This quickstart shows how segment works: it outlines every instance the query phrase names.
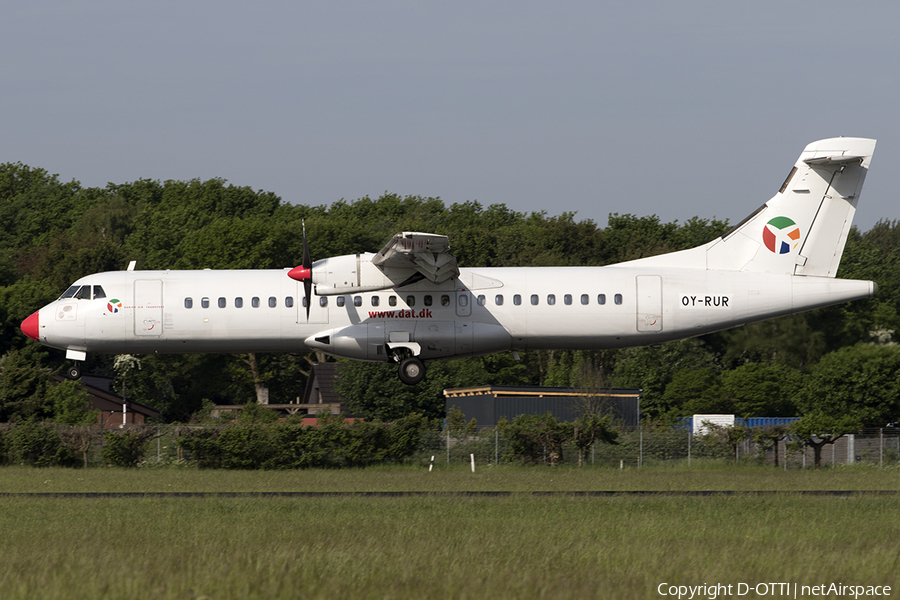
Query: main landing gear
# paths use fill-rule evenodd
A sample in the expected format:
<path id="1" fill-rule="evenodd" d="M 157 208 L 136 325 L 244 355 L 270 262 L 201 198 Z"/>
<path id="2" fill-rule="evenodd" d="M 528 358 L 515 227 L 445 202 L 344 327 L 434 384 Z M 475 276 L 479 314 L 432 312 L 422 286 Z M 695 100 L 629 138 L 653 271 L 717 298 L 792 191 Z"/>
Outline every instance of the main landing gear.
<path id="1" fill-rule="evenodd" d="M 412 355 L 411 351 L 407 348 L 398 348 L 393 351 L 393 357 L 394 361 L 399 363 L 398 371 L 398 375 L 401 381 L 408 385 L 415 385 L 424 380 L 426 373 L 425 364 L 417 357 Z"/>

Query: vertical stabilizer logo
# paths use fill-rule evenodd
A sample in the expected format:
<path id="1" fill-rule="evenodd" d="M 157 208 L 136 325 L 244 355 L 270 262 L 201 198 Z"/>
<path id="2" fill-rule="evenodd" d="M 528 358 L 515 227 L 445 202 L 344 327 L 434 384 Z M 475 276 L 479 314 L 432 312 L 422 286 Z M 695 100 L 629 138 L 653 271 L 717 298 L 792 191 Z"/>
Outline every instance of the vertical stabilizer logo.
<path id="1" fill-rule="evenodd" d="M 781 216 L 771 219 L 764 228 L 762 236 L 765 245 L 771 252 L 779 254 L 787 254 L 799 244 L 800 236 L 800 230 L 794 221 L 786 217 Z"/>

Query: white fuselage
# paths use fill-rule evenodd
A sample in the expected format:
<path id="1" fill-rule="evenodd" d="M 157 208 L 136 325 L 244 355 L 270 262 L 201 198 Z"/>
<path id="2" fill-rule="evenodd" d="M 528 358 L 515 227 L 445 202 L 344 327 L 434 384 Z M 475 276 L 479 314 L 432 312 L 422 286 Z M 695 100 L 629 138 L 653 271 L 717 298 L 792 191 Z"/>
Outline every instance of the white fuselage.
<path id="1" fill-rule="evenodd" d="M 638 267 L 622 265 L 606 267 L 462 268 L 459 277 L 440 285 L 421 282 L 398 289 L 329 296 L 313 295 L 309 316 L 304 306 L 303 285 L 287 276 L 287 270 L 181 271 L 127 271 L 99 273 L 79 279 L 73 286 L 92 286 L 91 298 L 62 298 L 39 310 L 39 342 L 76 353 L 305 352 L 315 350 L 358 360 L 388 360 L 390 347 L 414 344 L 421 360 L 529 349 L 597 349 L 646 345 L 704 334 L 755 321 L 870 296 L 875 292 L 874 282 L 673 267 Z"/>

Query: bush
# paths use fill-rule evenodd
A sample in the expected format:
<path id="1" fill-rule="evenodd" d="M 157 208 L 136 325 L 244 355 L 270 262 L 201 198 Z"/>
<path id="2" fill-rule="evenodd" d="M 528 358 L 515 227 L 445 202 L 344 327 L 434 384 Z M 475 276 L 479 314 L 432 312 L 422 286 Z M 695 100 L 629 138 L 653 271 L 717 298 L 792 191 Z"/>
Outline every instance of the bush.
<path id="1" fill-rule="evenodd" d="M 120 432 L 110 431 L 105 431 L 103 435 L 104 445 L 101 454 L 104 463 L 110 466 L 126 467 L 131 468 L 136 467 L 142 462 L 147 435 L 143 435 L 137 431 L 129 430 Z"/>
<path id="2" fill-rule="evenodd" d="M 4 424 L 0 424 L 0 466 L 5 465 L 9 463 L 9 454 L 8 441 L 9 425 Z"/>
<path id="3" fill-rule="evenodd" d="M 339 416 L 323 415 L 315 427 L 289 423 L 261 424 L 230 424 L 226 426 L 187 430 L 178 437 L 178 444 L 200 468 L 257 469 L 333 468 L 348 467 L 363 467 L 388 461 L 399 462 L 409 457 L 421 447 L 422 429 L 428 425 L 427 418 L 414 414 L 392 423 L 354 421 L 350 423 Z"/>
<path id="4" fill-rule="evenodd" d="M 533 415 L 523 414 L 516 417 L 509 423 L 504 426 L 504 435 L 509 439 L 510 445 L 511 458 L 517 459 L 526 464 L 536 464 L 548 462 L 552 465 L 564 462 L 563 449 L 563 444 L 572 437 L 572 428 L 571 424 L 560 422 L 549 412 L 543 415 Z"/>
<path id="5" fill-rule="evenodd" d="M 60 466 L 76 466 L 79 462 L 76 452 L 73 448 L 65 444 L 58 430 L 52 425 L 39 423 L 34 421 L 28 420 L 16 424 L 9 432 L 7 438 L 10 459 L 12 463 L 39 467 Z"/>

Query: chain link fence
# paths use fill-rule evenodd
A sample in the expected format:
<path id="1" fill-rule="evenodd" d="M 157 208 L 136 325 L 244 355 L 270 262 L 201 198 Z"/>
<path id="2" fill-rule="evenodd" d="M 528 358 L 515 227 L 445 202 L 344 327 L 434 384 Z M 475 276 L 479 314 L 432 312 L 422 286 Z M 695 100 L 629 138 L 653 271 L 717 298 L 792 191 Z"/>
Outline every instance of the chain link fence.
<path id="1" fill-rule="evenodd" d="M 739 463 L 766 464 L 786 468 L 812 467 L 814 458 L 813 450 L 786 439 L 778 440 L 776 444 L 745 439 L 733 444 L 711 435 L 692 435 L 689 429 L 681 427 L 621 427 L 616 444 L 596 443 L 584 454 L 584 465 L 621 468 L 632 468 L 680 461 L 689 466 L 692 461 L 714 459 Z M 522 459 L 513 455 L 509 439 L 498 428 L 484 428 L 466 435 L 444 430 L 423 433 L 423 449 L 416 457 L 416 462 L 440 464 L 453 465 L 470 465 L 473 457 L 476 467 L 516 462 Z M 822 450 L 822 466 L 832 466 L 862 463 L 881 466 L 900 465 L 900 428 L 864 429 L 842 437 Z M 561 456 L 554 459 L 548 450 L 538 463 L 576 464 L 578 452 L 573 443 L 563 444 Z"/>
<path id="2" fill-rule="evenodd" d="M 98 467 L 113 464 L 125 465 L 133 459 L 133 465 L 146 467 L 196 466 L 199 458 L 185 448 L 184 440 L 210 431 L 243 426 L 137 425 L 111 430 L 101 430 L 80 426 L 48 424 L 32 427 L 28 436 L 14 424 L 0 424 L 0 463 Z M 710 459 L 745 464 L 765 464 L 790 469 L 813 467 L 813 451 L 787 439 L 766 443 L 747 438 L 734 443 L 713 435 L 693 435 L 684 427 L 645 427 L 618 427 L 617 444 L 594 443 L 581 454 L 581 465 L 608 468 L 634 468 L 678 462 L 689 466 Z M 524 457 L 515 453 L 513 443 L 501 427 L 467 430 L 421 430 L 415 449 L 394 462 L 427 466 L 469 466 L 482 467 L 522 463 L 564 465 L 578 465 L 580 452 L 573 442 L 565 442 L 555 451 L 538 448 L 536 456 Z M 821 451 L 821 466 L 864 464 L 885 467 L 900 465 L 900 428 L 873 428 L 846 435 Z"/>

